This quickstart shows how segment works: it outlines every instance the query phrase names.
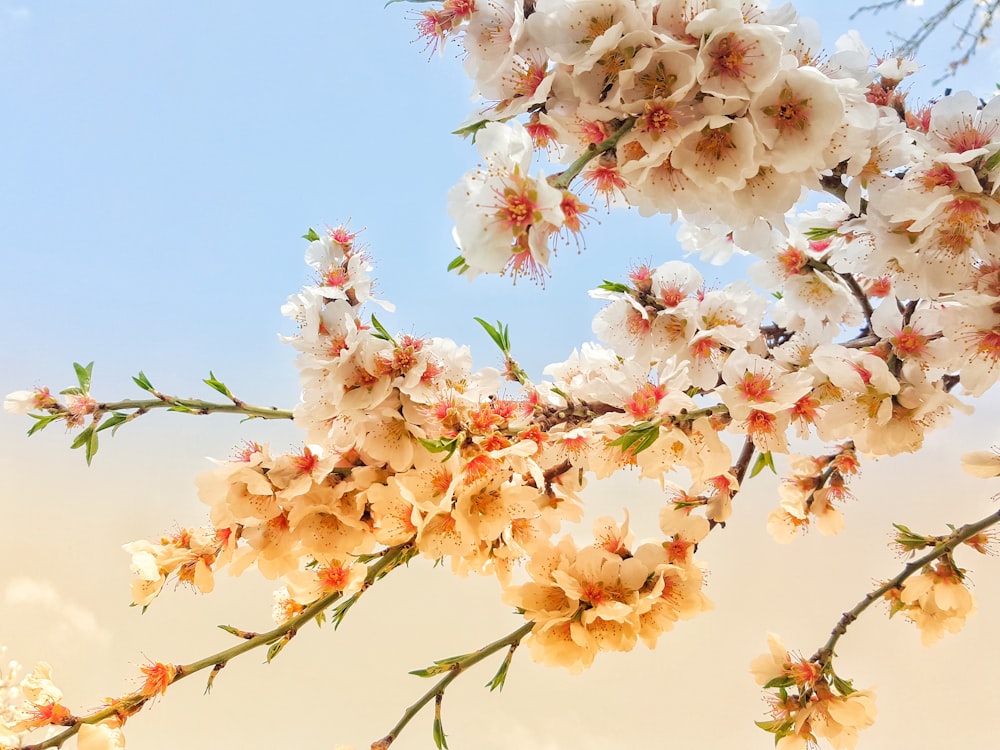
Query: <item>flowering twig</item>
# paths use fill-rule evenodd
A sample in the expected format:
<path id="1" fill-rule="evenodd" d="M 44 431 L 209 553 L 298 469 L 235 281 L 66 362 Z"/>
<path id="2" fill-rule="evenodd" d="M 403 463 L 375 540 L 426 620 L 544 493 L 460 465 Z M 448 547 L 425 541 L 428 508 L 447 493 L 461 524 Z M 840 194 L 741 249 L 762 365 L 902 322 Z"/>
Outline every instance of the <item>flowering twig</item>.
<path id="1" fill-rule="evenodd" d="M 19 750 L 42 750 L 61 747 L 64 742 L 78 733 L 83 725 L 97 723 L 116 716 L 124 719 L 140 710 L 149 700 L 165 691 L 168 686 L 188 676 L 210 668 L 209 689 L 217 673 L 232 659 L 244 653 L 262 646 L 270 646 L 268 661 L 296 634 L 300 626 L 315 618 L 343 596 L 341 591 L 334 591 L 321 597 L 284 623 L 264 633 L 255 634 L 223 627 L 228 632 L 238 632 L 244 640 L 239 644 L 188 664 L 168 667 L 166 677 L 155 692 L 143 689 L 132 692 L 116 700 L 104 709 L 83 717 L 74 717 L 74 723 L 63 731 L 39 743 L 22 746 Z M 405 543 L 389 548 L 379 560 L 369 568 L 362 588 L 347 601 L 355 600 L 376 581 L 412 557 L 412 543 Z"/>
<path id="2" fill-rule="evenodd" d="M 372 743 L 371 750 L 387 750 L 414 716 L 430 701 L 434 700 L 438 709 L 435 720 L 435 739 L 441 748 L 444 734 L 441 728 L 439 710 L 441 699 L 447 687 L 464 671 L 489 656 L 505 648 L 513 649 L 533 628 L 534 622 L 528 622 L 511 633 L 469 654 L 437 661 L 433 667 L 413 672 L 419 676 L 430 676 L 445 673 L 443 677 L 414 703 L 405 710 L 401 718 L 385 737 Z M 501 669 L 510 664 L 507 658 Z M 489 684 L 495 685 L 497 678 Z"/>
<path id="3" fill-rule="evenodd" d="M 251 405 L 244 402 L 226 404 L 190 398 L 181 398 L 164 395 L 160 399 L 127 400 L 97 403 L 98 412 L 108 413 L 121 410 L 136 410 L 129 418 L 135 418 L 153 409 L 165 408 L 171 411 L 199 415 L 205 415 L 215 413 L 240 414 L 252 418 L 275 419 L 293 419 L 293 411 L 271 406 L 267 407 Z"/>
<path id="4" fill-rule="evenodd" d="M 163 393 L 154 388 L 145 374 L 141 372 L 132 378 L 136 385 L 153 395 L 154 399 L 128 399 L 116 401 L 99 402 L 90 395 L 93 366 L 93 361 L 85 366 L 73 363 L 79 385 L 60 391 L 63 401 L 53 395 L 48 388 L 36 388 L 32 391 L 19 391 L 8 395 L 4 402 L 5 410 L 28 415 L 36 421 L 28 431 L 29 436 L 58 421 L 64 421 L 69 428 L 82 427 L 71 444 L 72 449 L 83 448 L 88 466 L 98 449 L 100 431 L 111 429 L 112 436 L 123 425 L 155 409 L 199 415 L 218 413 L 242 414 L 248 419 L 292 419 L 294 414 L 290 410 L 250 405 L 233 395 L 227 386 L 216 378 L 212 372 L 203 382 L 229 399 L 230 403 L 217 403 L 191 398 L 180 398 Z M 90 424 L 83 426 L 89 417 Z"/>
<path id="5" fill-rule="evenodd" d="M 590 161 L 601 154 L 614 149 L 618 142 L 634 125 L 636 118 L 632 117 L 625 120 L 616 131 L 598 144 L 592 144 L 582 155 L 572 162 L 567 169 L 555 176 L 552 186 L 558 189 L 565 189 Z"/>
<path id="6" fill-rule="evenodd" d="M 831 661 L 834 655 L 834 647 L 850 625 L 873 603 L 888 592 L 901 586 L 903 582 L 930 563 L 951 553 L 960 544 L 1000 521 L 1000 511 L 996 511 L 982 519 L 962 526 L 940 540 L 929 552 L 905 565 L 901 572 L 885 583 L 869 593 L 854 607 L 841 616 L 828 639 L 809 660 L 825 668 Z"/>

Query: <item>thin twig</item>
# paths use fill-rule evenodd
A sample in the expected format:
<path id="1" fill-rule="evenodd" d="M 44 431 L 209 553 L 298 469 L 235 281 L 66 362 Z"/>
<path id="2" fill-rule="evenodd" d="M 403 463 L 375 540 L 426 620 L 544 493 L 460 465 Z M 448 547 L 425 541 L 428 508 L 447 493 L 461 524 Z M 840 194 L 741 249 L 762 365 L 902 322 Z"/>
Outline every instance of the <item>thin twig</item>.
<path id="1" fill-rule="evenodd" d="M 168 684 L 172 684 L 186 677 L 208 668 L 212 669 L 211 678 L 214 682 L 215 676 L 228 661 L 246 652 L 262 646 L 271 645 L 284 639 L 290 640 L 302 625 L 314 618 L 343 596 L 341 591 L 335 591 L 324 596 L 309 605 L 299 614 L 269 631 L 255 635 L 234 646 L 188 664 L 176 666 L 174 674 Z M 59 747 L 72 736 L 76 735 L 84 724 L 95 724 L 114 716 L 129 716 L 141 709 L 153 696 L 136 691 L 114 701 L 106 708 L 84 717 L 75 717 L 74 724 L 58 734 L 38 743 L 22 746 L 19 750 L 45 750 Z M 407 553 L 412 547 L 412 543 L 408 542 L 391 548 L 378 562 L 369 568 L 365 581 L 366 588 L 406 560 Z"/>
<path id="2" fill-rule="evenodd" d="M 834 648 L 847 629 L 869 606 L 888 592 L 898 587 L 907 579 L 930 563 L 950 553 L 961 543 L 1000 521 L 1000 511 L 996 511 L 982 519 L 965 525 L 946 536 L 927 553 L 907 564 L 899 574 L 865 596 L 855 607 L 844 613 L 838 621 L 825 644 L 809 659 L 825 669 L 834 656 Z"/>
<path id="3" fill-rule="evenodd" d="M 401 718 L 385 737 L 372 743 L 371 750 L 387 750 L 400 733 L 417 713 L 432 700 L 438 701 L 452 681 L 470 667 L 489 656 L 522 640 L 534 628 L 534 622 L 529 621 L 516 630 L 476 651 L 457 659 L 448 666 L 447 673 L 415 702 L 405 710 Z"/>

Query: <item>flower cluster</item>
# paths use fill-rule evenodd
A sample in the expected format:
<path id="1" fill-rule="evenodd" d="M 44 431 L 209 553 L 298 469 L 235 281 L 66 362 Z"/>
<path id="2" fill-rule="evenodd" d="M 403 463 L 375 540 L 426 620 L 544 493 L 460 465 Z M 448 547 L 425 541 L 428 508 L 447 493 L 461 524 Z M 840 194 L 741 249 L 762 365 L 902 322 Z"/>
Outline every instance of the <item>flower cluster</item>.
<path id="1" fill-rule="evenodd" d="M 955 633 L 962 629 L 966 620 L 976 609 L 974 597 L 967 587 L 965 572 L 948 557 L 925 567 L 920 574 L 909 577 L 901 587 L 890 590 L 886 596 L 890 603 L 890 616 L 901 613 L 919 628 L 923 645 L 932 645 L 947 633 Z"/>
<path id="2" fill-rule="evenodd" d="M 643 214 L 684 214 L 703 227 L 719 221 L 741 230 L 763 220 L 779 227 L 804 188 L 822 189 L 824 173 L 841 168 L 852 180 L 852 194 L 860 194 L 872 159 L 857 154 L 874 152 L 888 136 L 869 90 L 874 75 L 867 66 L 868 51 L 854 35 L 842 38 L 829 58 L 821 54 L 818 25 L 786 6 L 772 10 L 737 2 L 586 0 L 582 2 L 488 0 L 423 12 L 419 32 L 437 42 L 451 35 L 461 35 L 476 93 L 489 104 L 472 116 L 465 130 L 475 133 L 486 168 L 470 172 L 452 192 L 449 202 L 463 261 L 471 272 L 544 273 L 551 247 L 564 228 L 578 233 L 584 206 L 567 185 L 582 169 L 582 181 L 607 203 L 637 206 Z M 551 179 L 527 177 L 533 146 L 571 165 Z M 899 166 L 883 158 L 882 170 Z"/>
<path id="3" fill-rule="evenodd" d="M 0 748 L 19 748 L 27 733 L 39 729 L 46 729 L 52 734 L 54 728 L 74 723 L 75 717 L 63 703 L 63 692 L 53 683 L 51 665 L 40 661 L 31 673 L 18 680 L 22 666 L 14 661 L 8 661 L 0 670 Z M 0 647 L 0 657 L 6 652 L 6 647 Z"/>
<path id="4" fill-rule="evenodd" d="M 843 514 L 836 505 L 851 496 L 846 487 L 846 480 L 859 469 L 857 459 L 852 443 L 842 445 L 837 453 L 820 457 L 794 456 L 790 459 L 792 472 L 780 486 L 781 504 L 769 515 L 768 528 L 776 540 L 783 543 L 791 542 L 798 530 L 806 530 L 813 521 L 821 533 L 827 535 L 837 534 L 844 526 Z"/>
<path id="5" fill-rule="evenodd" d="M 599 519 L 595 525 L 596 545 L 579 549 L 569 536 L 536 552 L 526 567 L 532 582 L 509 588 L 504 598 L 536 623 L 528 643 L 536 660 L 578 672 L 591 664 L 599 651 L 630 651 L 639 640 L 652 649 L 661 634 L 671 629 L 678 619 L 689 619 L 712 605 L 702 592 L 703 570 L 692 559 L 694 545 L 709 529 L 704 518 L 694 538 L 683 536 L 691 527 L 667 514 L 663 530 L 679 529 L 672 542 L 641 544 L 633 549 L 627 522 L 620 527 L 609 518 Z"/>
<path id="6" fill-rule="evenodd" d="M 774 734 L 777 750 L 805 750 L 816 745 L 822 738 L 839 750 L 852 750 L 857 744 L 858 731 L 872 725 L 876 714 L 874 692 L 870 690 L 857 690 L 847 681 L 834 674 L 832 669 L 816 661 L 793 656 L 785 649 L 778 635 L 768 634 L 769 653 L 753 660 L 751 671 L 757 683 L 769 691 L 772 719 L 756 722 L 760 727 Z"/>

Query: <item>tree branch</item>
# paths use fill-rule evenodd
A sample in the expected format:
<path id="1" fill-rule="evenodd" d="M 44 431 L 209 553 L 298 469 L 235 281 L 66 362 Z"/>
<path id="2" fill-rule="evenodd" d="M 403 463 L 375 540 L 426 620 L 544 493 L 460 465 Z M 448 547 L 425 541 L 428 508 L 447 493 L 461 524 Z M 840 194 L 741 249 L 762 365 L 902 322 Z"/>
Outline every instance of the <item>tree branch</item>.
<path id="1" fill-rule="evenodd" d="M 907 564 L 899 574 L 868 594 L 854 607 L 842 615 L 833 629 L 827 642 L 809 659 L 824 668 L 830 663 L 834 655 L 834 648 L 847 629 L 869 606 L 888 592 L 900 586 L 904 581 L 930 563 L 952 552 L 958 545 L 1000 521 L 1000 511 L 996 511 L 981 520 L 964 525 L 940 540 L 929 552 Z"/>
<path id="2" fill-rule="evenodd" d="M 414 716 L 431 700 L 439 701 L 446 689 L 462 672 L 496 652 L 519 643 L 534 628 L 534 622 L 529 621 L 511 633 L 469 654 L 436 662 L 436 666 L 427 671 L 431 674 L 441 673 L 435 670 L 442 666 L 446 674 L 415 702 L 405 710 L 401 718 L 385 737 L 372 743 L 371 750 L 387 750 Z"/>
<path id="3" fill-rule="evenodd" d="M 206 657 L 184 665 L 176 665 L 174 673 L 166 685 L 170 685 L 186 677 L 211 667 L 210 683 L 229 660 L 259 647 L 291 640 L 301 626 L 317 616 L 342 597 L 342 592 L 334 591 L 318 599 L 288 621 L 266 632 L 258 634 L 246 633 L 244 642 Z M 45 750 L 59 747 L 72 736 L 76 735 L 84 724 L 95 724 L 114 716 L 130 716 L 139 710 L 156 695 L 135 691 L 115 700 L 108 707 L 84 717 L 75 717 L 73 725 L 56 735 L 38 743 L 21 746 L 20 750 Z M 355 600 L 377 580 L 388 574 L 391 570 L 407 561 L 411 555 L 412 541 L 388 549 L 378 562 L 370 567 L 361 590 L 347 601 Z"/>

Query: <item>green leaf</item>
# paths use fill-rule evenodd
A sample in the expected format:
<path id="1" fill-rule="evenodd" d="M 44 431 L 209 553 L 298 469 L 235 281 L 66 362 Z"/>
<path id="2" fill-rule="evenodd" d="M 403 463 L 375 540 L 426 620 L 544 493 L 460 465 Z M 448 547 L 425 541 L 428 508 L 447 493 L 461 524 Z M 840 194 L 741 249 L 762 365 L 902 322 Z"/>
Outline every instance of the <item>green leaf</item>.
<path id="1" fill-rule="evenodd" d="M 634 456 L 651 447 L 659 437 L 660 421 L 643 422 L 633 426 L 625 433 L 608 444 L 620 447 L 624 452 Z"/>
<path id="2" fill-rule="evenodd" d="M 38 421 L 28 430 L 27 435 L 30 436 L 43 429 L 53 422 L 62 418 L 61 414 L 51 415 L 28 414 L 28 416 Z"/>
<path id="3" fill-rule="evenodd" d="M 777 474 L 773 459 L 771 452 L 765 452 L 760 454 L 755 462 L 750 475 L 751 478 L 756 476 L 765 468 L 769 468 L 773 473 Z"/>
<path id="4" fill-rule="evenodd" d="M 85 445 L 90 440 L 90 436 L 94 429 L 92 425 L 82 430 L 75 438 L 71 444 L 71 449 L 77 449 Z"/>
<path id="5" fill-rule="evenodd" d="M 440 675 L 449 671 L 449 666 L 436 665 L 427 668 L 410 671 L 408 674 L 424 678 Z"/>
<path id="6" fill-rule="evenodd" d="M 358 595 L 356 594 L 344 601 L 332 610 L 331 620 L 334 624 L 334 630 L 338 629 L 340 625 L 350 608 L 354 606 L 358 599 Z"/>
<path id="7" fill-rule="evenodd" d="M 494 677 L 486 685 L 490 691 L 498 690 L 502 691 L 505 682 L 515 649 L 513 645 L 509 649 L 503 661 Z"/>
<path id="8" fill-rule="evenodd" d="M 627 285 L 621 283 L 604 280 L 602 284 L 597 288 L 607 291 L 626 294 L 632 291 Z"/>
<path id="9" fill-rule="evenodd" d="M 834 685 L 840 694 L 845 696 L 857 691 L 853 687 L 852 681 L 843 679 L 835 674 L 834 673 L 833 678 Z"/>
<path id="10" fill-rule="evenodd" d="M 210 371 L 208 379 L 204 379 L 203 382 L 210 387 L 228 398 L 232 399 L 232 394 L 225 384 L 215 378 L 214 373 Z"/>
<path id="11" fill-rule="evenodd" d="M 133 380 L 136 385 L 143 390 L 152 393 L 156 392 L 148 378 L 141 370 L 137 376 L 133 376 Z"/>
<path id="12" fill-rule="evenodd" d="M 458 269 L 460 274 L 465 272 L 469 268 L 463 255 L 459 255 L 450 262 L 446 270 L 449 272 Z"/>
<path id="13" fill-rule="evenodd" d="M 326 623 L 327 619 L 325 611 L 320 610 L 322 611 L 318 612 L 314 618 L 314 620 L 317 624 L 318 627 L 322 627 Z"/>
<path id="14" fill-rule="evenodd" d="M 255 634 L 227 625 L 218 625 L 219 628 L 241 639 L 248 640 L 256 636 Z"/>
<path id="15" fill-rule="evenodd" d="M 310 242 L 320 240 L 321 238 L 319 234 L 312 228 L 310 227 L 306 234 L 302 235 L 302 238 Z"/>
<path id="16" fill-rule="evenodd" d="M 447 750 L 448 746 L 446 740 L 446 736 L 444 731 L 440 713 L 441 701 L 441 693 L 436 698 L 435 717 L 433 725 L 433 737 L 437 750 Z"/>
<path id="17" fill-rule="evenodd" d="M 776 719 L 772 720 L 763 720 L 754 722 L 757 726 L 766 731 L 777 734 L 785 734 L 794 724 L 793 720 L 787 719 Z"/>
<path id="18" fill-rule="evenodd" d="M 837 228 L 829 228 L 815 227 L 809 229 L 804 232 L 806 238 L 812 241 L 821 241 L 835 236 L 839 233 Z"/>
<path id="19" fill-rule="evenodd" d="M 768 682 L 763 686 L 763 689 L 772 689 L 782 687 L 790 687 L 796 684 L 792 676 L 785 675 L 781 675 L 774 678 Z"/>
<path id="20" fill-rule="evenodd" d="M 214 665 L 213 669 L 211 670 L 206 683 L 205 691 L 205 695 L 210 694 L 215 680 L 217 676 L 226 665 L 225 660 Z"/>
<path id="21" fill-rule="evenodd" d="M 72 387 L 61 390 L 59 393 L 61 395 L 84 395 L 84 392 L 78 387 Z"/>
<path id="22" fill-rule="evenodd" d="M 417 439 L 427 450 L 433 453 L 445 452 L 446 454 L 442 460 L 442 463 L 450 459 L 459 446 L 459 437 L 449 439 L 443 438 L 432 440 L 420 438 Z"/>
<path id="23" fill-rule="evenodd" d="M 85 447 L 85 456 L 88 467 L 91 463 L 93 458 L 96 454 L 98 450 L 98 443 L 99 439 L 97 430 L 93 430 L 90 435 Z"/>
<path id="24" fill-rule="evenodd" d="M 396 343 L 394 339 L 385 328 L 377 319 L 373 313 L 371 317 L 372 326 L 376 329 L 376 333 L 371 334 L 376 338 L 388 341 L 395 345 Z"/>
<path id="25" fill-rule="evenodd" d="M 914 532 L 904 525 L 894 523 L 893 526 L 898 532 L 894 538 L 895 542 L 905 549 L 912 551 L 926 548 L 934 545 L 934 539 Z"/>
<path id="26" fill-rule="evenodd" d="M 96 428 L 96 432 L 99 432 L 112 427 L 112 435 L 116 432 L 117 428 L 127 421 L 129 420 L 129 415 L 121 412 L 114 412 Z"/>
<path id="27" fill-rule="evenodd" d="M 270 645 L 267 651 L 266 658 L 266 662 L 270 663 L 287 644 L 289 640 L 289 636 L 286 635 L 276 642 Z"/>
<path id="28" fill-rule="evenodd" d="M 480 318 L 474 316 L 474 320 L 480 324 L 485 330 L 504 355 L 508 355 L 510 350 L 509 337 L 509 329 L 498 320 L 496 328 Z"/>
<path id="29" fill-rule="evenodd" d="M 92 378 L 92 372 L 94 363 L 92 360 L 87 366 L 82 366 L 78 363 L 73 363 L 74 368 L 79 382 L 80 387 L 83 393 L 89 392 Z"/>
<path id="30" fill-rule="evenodd" d="M 98 448 L 98 436 L 93 424 L 80 432 L 75 438 L 71 444 L 71 449 L 85 448 L 85 456 L 87 464 L 90 465 L 92 459 L 96 453 Z"/>
<path id="31" fill-rule="evenodd" d="M 989 157 L 984 165 L 985 171 L 990 172 L 994 170 L 1000 163 L 1000 150 Z"/>
<path id="32" fill-rule="evenodd" d="M 439 0 L 388 0 L 384 6 L 386 9 L 389 5 L 402 2 L 419 3 L 436 2 Z"/>
<path id="33" fill-rule="evenodd" d="M 472 136 L 472 142 L 475 143 L 477 132 L 493 121 L 485 119 L 463 127 L 451 132 L 452 134 L 460 136 L 464 138 L 468 136 Z"/>

